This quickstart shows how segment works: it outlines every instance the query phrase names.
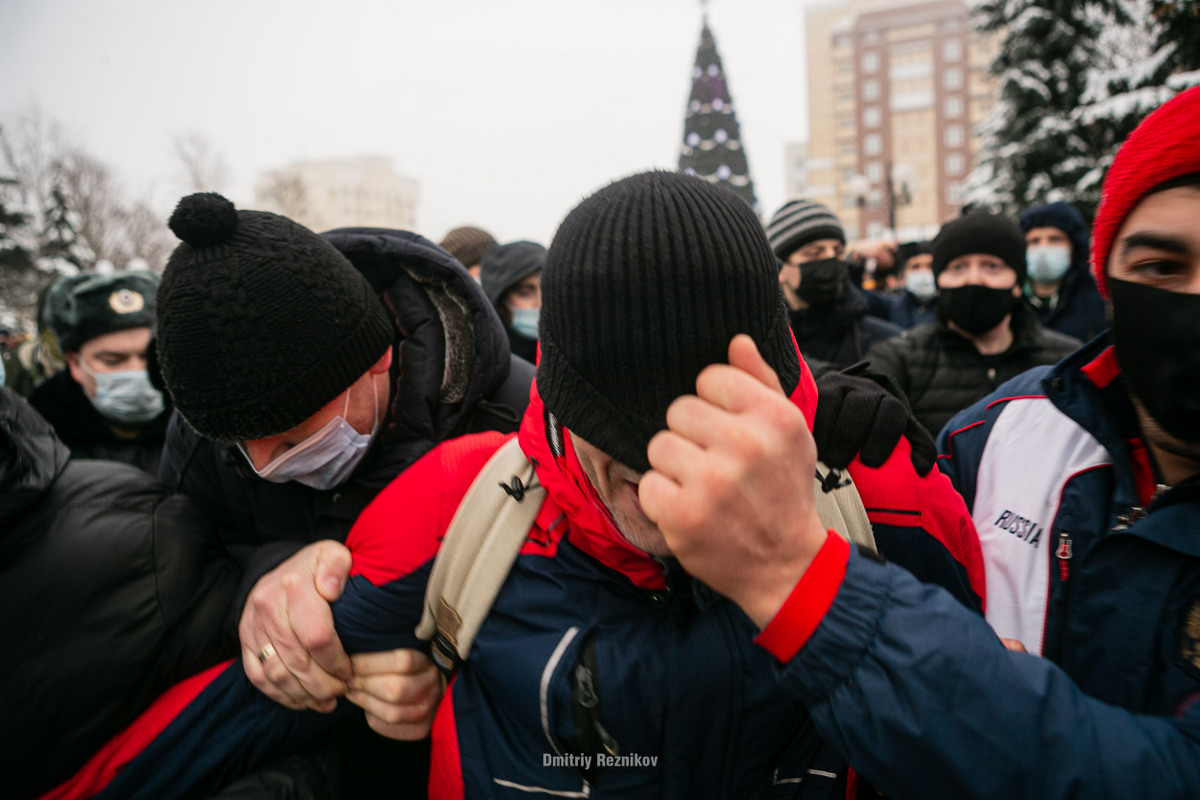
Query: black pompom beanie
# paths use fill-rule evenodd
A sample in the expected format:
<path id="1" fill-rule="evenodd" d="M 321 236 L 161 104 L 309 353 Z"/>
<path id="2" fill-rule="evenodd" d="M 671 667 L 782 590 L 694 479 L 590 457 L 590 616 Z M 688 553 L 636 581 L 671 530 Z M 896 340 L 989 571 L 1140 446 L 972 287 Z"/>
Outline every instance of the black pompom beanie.
<path id="1" fill-rule="evenodd" d="M 542 277 L 541 355 L 537 371 L 537 388 L 546 408 L 565 426 L 601 450 L 638 471 L 649 470 L 645 449 L 653 435 L 666 427 L 666 409 L 678 396 L 695 392 L 696 377 L 707 365 L 726 362 L 730 340 L 738 333 L 750 334 L 790 395 L 799 381 L 800 369 L 778 280 L 778 265 L 762 227 L 749 206 L 730 190 L 694 177 L 668 172 L 645 172 L 614 182 L 584 200 L 563 220 L 548 251 Z"/>
<path id="2" fill-rule="evenodd" d="M 952 260 L 961 256 L 973 254 L 985 254 L 995 256 L 1017 272 L 1017 286 L 1025 282 L 1027 269 L 1026 248 L 1023 234 L 1017 224 L 1005 217 L 985 212 L 978 211 L 948 222 L 943 225 L 932 244 L 933 261 L 931 267 L 936 278 Z"/>
<path id="3" fill-rule="evenodd" d="M 157 297 L 158 351 L 163 377 L 176 407 L 197 432 L 210 439 L 235 441 L 258 439 L 287 431 L 315 414 L 366 372 L 393 343 L 393 328 L 383 304 L 366 279 L 328 241 L 287 218 L 264 212 L 236 210 L 231 202 L 216 193 L 202 193 L 182 198 L 168 225 L 182 241 L 167 263 Z"/>

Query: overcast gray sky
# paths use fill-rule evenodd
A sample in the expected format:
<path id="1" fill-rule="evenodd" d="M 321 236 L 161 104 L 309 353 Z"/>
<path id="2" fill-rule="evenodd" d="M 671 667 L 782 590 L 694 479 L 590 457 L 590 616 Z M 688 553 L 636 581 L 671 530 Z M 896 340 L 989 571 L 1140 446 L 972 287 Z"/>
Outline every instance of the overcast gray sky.
<path id="1" fill-rule="evenodd" d="M 561 218 L 581 197 L 614 178 L 646 167 L 675 168 L 703 12 L 697 0 L 342 0 L 338 2 L 307 0 L 0 0 L 0 98 L 5 110 L 32 101 L 114 171 L 131 193 L 153 192 L 156 206 L 169 210 L 181 189 L 171 150 L 171 134 L 200 133 L 224 154 L 234 174 L 228 193 L 239 206 L 252 207 L 252 184 L 257 172 L 299 160 L 369 155 L 392 156 L 398 172 L 420 181 L 417 229 L 435 241 L 456 224 L 478 223 L 503 241 L 527 237 L 547 243 Z M 768 214 L 784 201 L 783 144 L 807 136 L 803 0 L 712 0 L 708 17 L 724 62 L 762 208 Z"/>

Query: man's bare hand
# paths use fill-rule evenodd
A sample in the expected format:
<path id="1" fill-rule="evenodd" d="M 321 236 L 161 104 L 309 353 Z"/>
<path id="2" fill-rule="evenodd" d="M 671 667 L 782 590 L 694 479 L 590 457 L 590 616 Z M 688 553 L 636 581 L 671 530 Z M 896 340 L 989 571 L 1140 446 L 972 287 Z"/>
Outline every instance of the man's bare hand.
<path id="1" fill-rule="evenodd" d="M 352 674 L 351 663 L 335 632 L 330 605 L 340 597 L 351 567 L 351 553 L 345 546 L 333 541 L 321 541 L 306 547 L 259 580 L 247 599 L 238 627 L 245 671 L 252 683 L 272 699 L 290 708 L 330 712 L 336 707 L 336 698 L 345 694 Z"/>
<path id="2" fill-rule="evenodd" d="M 802 413 L 783 393 L 777 377 L 748 336 L 738 335 L 729 346 L 729 364 L 707 367 L 697 378 L 697 395 L 678 398 L 667 411 L 667 430 L 656 435 L 649 444 L 648 457 L 652 468 L 640 482 L 639 498 L 646 515 L 659 525 L 673 554 L 690 573 L 735 602 L 762 628 L 776 613 L 824 543 L 826 534 L 812 499 L 817 450 Z"/>
<path id="3" fill-rule="evenodd" d="M 417 740 L 429 735 L 434 715 L 442 693 L 441 675 L 430 659 L 418 650 L 400 649 L 386 652 L 359 654 L 351 657 L 354 673 L 347 698 L 364 709 L 369 724 L 377 732 L 390 738 L 404 740 Z"/>

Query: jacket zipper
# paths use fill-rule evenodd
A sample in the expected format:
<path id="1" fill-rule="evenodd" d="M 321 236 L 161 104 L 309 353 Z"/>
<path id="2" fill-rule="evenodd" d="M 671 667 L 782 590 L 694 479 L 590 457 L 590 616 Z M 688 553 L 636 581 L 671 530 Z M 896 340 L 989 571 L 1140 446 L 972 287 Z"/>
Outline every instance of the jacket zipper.
<path id="1" fill-rule="evenodd" d="M 1069 594 L 1070 562 L 1073 557 L 1073 539 L 1070 531 L 1060 531 L 1054 553 L 1059 585 L 1053 603 L 1054 618 L 1056 626 L 1054 638 L 1046 637 L 1043 642 L 1042 655 L 1046 658 L 1057 663 L 1061 655 L 1067 624 L 1067 616 L 1069 608 Z M 1050 623 L 1050 613 L 1052 609 L 1048 607 L 1046 624 L 1047 634 Z"/>
<path id="2" fill-rule="evenodd" d="M 1058 562 L 1060 582 L 1065 583 L 1069 580 L 1069 563 L 1073 555 L 1071 534 L 1066 531 L 1061 531 L 1059 535 L 1057 549 L 1056 547 L 1055 555 Z"/>

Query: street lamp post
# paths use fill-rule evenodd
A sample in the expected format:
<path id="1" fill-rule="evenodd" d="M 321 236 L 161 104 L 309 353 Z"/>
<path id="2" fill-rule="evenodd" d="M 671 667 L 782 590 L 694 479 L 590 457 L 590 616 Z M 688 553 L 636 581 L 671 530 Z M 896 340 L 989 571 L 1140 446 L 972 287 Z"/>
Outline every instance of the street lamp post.
<path id="1" fill-rule="evenodd" d="M 870 189 L 870 180 L 862 174 L 855 174 L 848 180 L 848 189 L 858 209 L 858 224 L 859 234 L 856 238 L 865 238 L 867 229 L 865 215 L 866 200 Z"/>
<path id="2" fill-rule="evenodd" d="M 911 187 L 914 177 L 911 167 L 905 164 L 898 164 L 894 166 L 889 161 L 886 166 L 886 187 L 887 219 L 891 238 L 897 238 L 896 225 L 896 216 L 898 207 L 912 203 Z"/>

